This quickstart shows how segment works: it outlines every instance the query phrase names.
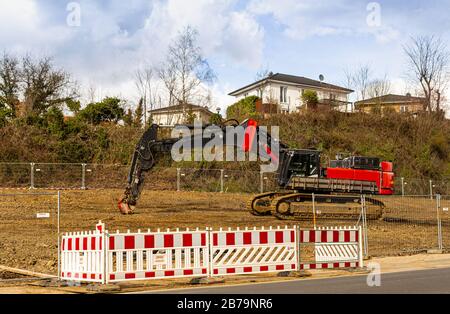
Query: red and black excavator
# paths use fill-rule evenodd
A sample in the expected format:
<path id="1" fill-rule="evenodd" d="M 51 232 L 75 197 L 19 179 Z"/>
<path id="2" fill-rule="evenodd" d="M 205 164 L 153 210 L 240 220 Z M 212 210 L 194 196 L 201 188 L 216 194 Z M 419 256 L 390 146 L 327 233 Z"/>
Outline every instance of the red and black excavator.
<path id="1" fill-rule="evenodd" d="M 322 167 L 320 151 L 312 149 L 291 149 L 277 139 L 272 137 L 264 128 L 259 127 L 256 121 L 249 118 L 240 124 L 235 120 L 228 120 L 221 125 L 223 145 L 227 145 L 226 140 L 226 134 L 231 129 L 226 126 L 239 126 L 244 129 L 245 135 L 242 142 L 233 145 L 247 153 L 255 146 L 267 156 L 278 162 L 277 181 L 280 190 L 259 194 L 250 199 L 247 205 L 250 212 L 255 215 L 273 215 L 280 219 L 310 219 L 312 215 L 311 206 L 312 201 L 321 206 L 320 214 L 322 218 L 339 219 L 353 219 L 358 217 L 361 199 L 361 194 L 372 195 L 392 195 L 394 190 L 394 176 L 392 162 L 382 161 L 375 157 L 352 156 L 331 161 L 328 167 Z M 119 203 L 119 208 L 122 214 L 129 214 L 133 212 L 136 206 L 143 187 L 146 173 L 152 169 L 161 154 L 170 153 L 174 144 L 180 141 L 190 141 L 190 147 L 204 147 L 214 136 L 215 132 L 210 137 L 202 132 L 179 138 L 157 139 L 158 125 L 154 124 L 146 130 L 136 146 L 132 159 L 126 188 L 124 194 Z M 384 206 L 383 202 L 372 197 L 366 197 L 367 219 L 377 219 L 381 217 Z M 195 127 L 186 125 L 191 131 Z M 278 156 L 272 152 L 279 152 Z M 208 126 L 203 126 L 204 131 Z"/>

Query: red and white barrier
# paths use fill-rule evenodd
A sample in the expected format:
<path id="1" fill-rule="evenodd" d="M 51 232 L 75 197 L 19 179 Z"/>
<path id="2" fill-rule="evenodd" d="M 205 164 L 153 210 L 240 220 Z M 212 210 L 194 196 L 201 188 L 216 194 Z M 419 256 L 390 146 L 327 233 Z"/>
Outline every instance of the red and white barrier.
<path id="1" fill-rule="evenodd" d="M 340 227 L 336 228 L 320 228 L 313 230 L 300 230 L 300 246 L 309 244 L 314 245 L 314 262 L 301 262 L 300 269 L 320 269 L 362 267 L 363 263 L 362 248 L 362 234 L 361 227 Z"/>
<path id="2" fill-rule="evenodd" d="M 242 274 L 291 270 L 297 270 L 296 228 L 274 229 L 271 228 L 267 230 L 254 228 L 253 230 L 247 229 L 243 230 L 211 231 L 212 237 L 211 253 L 212 257 L 211 266 L 212 275 Z"/>
<path id="3" fill-rule="evenodd" d="M 178 231 L 134 233 L 119 233 L 109 235 L 107 257 L 108 281 L 111 282 L 127 280 L 137 280 L 158 278 L 196 276 L 207 275 L 209 262 L 208 237 L 208 231 L 198 231 L 200 230 L 191 231 L 187 230 L 182 232 Z"/>
<path id="4" fill-rule="evenodd" d="M 96 227 L 95 231 L 68 233 L 62 236 L 61 243 L 61 250 L 60 254 L 61 258 L 61 279 L 68 280 L 98 282 L 105 283 L 104 254 L 104 225 L 100 222 Z"/>
<path id="5" fill-rule="evenodd" d="M 207 229 L 201 230 L 150 231 L 133 233 L 118 233 L 110 234 L 100 222 L 95 231 L 74 233 L 69 233 L 62 236 L 61 255 L 61 279 L 68 280 L 106 283 L 122 281 L 200 276 L 216 276 L 284 271 L 292 271 L 304 269 L 339 268 L 362 267 L 362 245 L 361 228 L 356 227 L 307 230 L 301 230 L 297 227 L 274 228 L 232 229 L 215 231 Z M 301 252 L 304 246 L 313 246 L 314 256 L 312 261 L 303 261 Z"/>

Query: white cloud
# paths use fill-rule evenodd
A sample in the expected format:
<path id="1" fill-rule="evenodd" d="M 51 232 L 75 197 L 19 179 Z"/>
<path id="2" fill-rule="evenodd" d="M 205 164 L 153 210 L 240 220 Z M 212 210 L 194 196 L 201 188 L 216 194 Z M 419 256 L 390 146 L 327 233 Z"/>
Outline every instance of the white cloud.
<path id="1" fill-rule="evenodd" d="M 43 28 L 43 22 L 39 14 L 38 4 L 32 0 L 18 0 L 14 1 L 0 0 L 0 49 L 20 53 L 25 53 L 33 48 L 38 46 L 37 53 L 44 54 L 50 50 L 48 47 L 66 39 L 69 31 L 63 26 L 54 26 L 48 29 Z"/>
<path id="2" fill-rule="evenodd" d="M 219 58 L 225 63 L 235 64 L 253 69 L 259 67 L 262 61 L 264 32 L 252 15 L 235 9 L 236 0 L 198 0 L 194 1 L 174 0 L 162 1 L 156 0 L 151 2 L 142 0 L 101 2 L 95 1 L 79 0 L 81 11 L 81 27 L 69 27 L 66 23 L 66 3 L 56 5 L 54 1 L 18 0 L 0 0 L 0 49 L 13 52 L 51 55 L 55 57 L 55 62 L 74 74 L 83 86 L 97 85 L 97 89 L 107 91 L 117 89 L 117 95 L 123 88 L 126 93 L 132 92 L 133 73 L 139 66 L 160 63 L 164 57 L 167 46 L 183 27 L 190 25 L 199 31 L 199 44 L 207 58 Z"/>
<path id="3" fill-rule="evenodd" d="M 93 84 L 102 96 L 109 94 L 123 96 L 133 100 L 137 98 L 132 76 L 136 68 L 149 64 L 157 64 L 164 58 L 167 46 L 180 29 L 189 24 L 199 30 L 199 43 L 205 55 L 219 73 L 219 80 L 212 88 L 215 102 L 222 107 L 233 102 L 233 98 L 227 96 L 227 92 L 247 82 L 261 65 L 270 63 L 274 71 L 281 68 L 296 71 L 301 75 L 322 71 L 319 56 L 326 59 L 328 67 L 349 66 L 358 62 L 372 61 L 381 74 L 385 71 L 394 79 L 401 76 L 401 42 L 416 33 L 442 33 L 450 24 L 446 14 L 448 5 L 406 5 L 393 2 L 381 2 L 381 25 L 373 27 L 369 26 L 366 18 L 369 13 L 366 6 L 369 1 L 333 0 L 252 0 L 245 2 L 237 0 L 130 0 L 126 1 L 118 0 L 102 1 L 76 0 L 81 6 L 81 27 L 69 27 L 66 23 L 66 1 L 42 0 L 0 0 L 0 51 L 54 55 L 56 64 L 72 72 L 85 88 Z M 333 45 L 337 47 L 336 51 L 328 53 Z M 398 81 L 398 93 L 404 93 Z M 309 49 L 303 49 L 304 44 L 311 44 Z M 292 60 L 293 56 L 307 63 Z M 382 45 L 389 49 L 376 49 Z"/>
<path id="4" fill-rule="evenodd" d="M 284 27 L 284 34 L 291 39 L 304 39 L 316 36 L 330 36 L 343 35 L 347 36 L 365 34 L 373 35 L 377 41 L 384 43 L 396 39 L 399 34 L 392 26 L 386 25 L 381 25 L 378 27 L 371 27 L 366 23 L 366 19 L 369 12 L 366 8 L 367 3 L 344 0 L 327 1 L 325 0 L 304 0 L 300 1 L 292 0 L 252 0 L 248 6 L 248 10 L 254 14 L 259 15 L 268 15 Z"/>
<path id="5" fill-rule="evenodd" d="M 231 96 L 228 96 L 228 92 L 232 89 L 230 85 L 226 83 L 222 84 L 215 84 L 211 87 L 213 95 L 212 108 L 210 108 L 211 111 L 216 112 L 217 107 L 221 109 L 220 113 L 224 116 L 225 116 L 226 112 L 226 108 L 231 104 L 235 102 L 235 98 Z"/>
<path id="6" fill-rule="evenodd" d="M 227 52 L 238 65 L 248 65 L 253 69 L 257 69 L 261 66 L 263 58 L 263 48 L 264 32 L 258 23 L 254 20 L 252 16 L 244 12 L 234 12 L 230 14 L 228 26 L 224 29 L 224 39 L 220 49 Z"/>
<path id="7" fill-rule="evenodd" d="M 182 0 L 169 0 L 167 3 L 157 2 L 154 6 L 152 13 L 146 22 L 145 30 L 149 32 L 158 28 L 158 40 L 163 46 L 167 46 L 170 40 L 185 26 L 190 25 L 199 31 L 199 43 L 206 55 L 221 55 L 233 62 L 254 68 L 260 65 L 262 61 L 262 52 L 263 48 L 264 32 L 253 16 L 241 11 L 237 11 L 233 9 L 235 1 L 231 0 L 222 0 L 218 1 L 206 0 L 199 0 L 190 2 Z M 252 46 L 252 50 L 247 48 Z"/>

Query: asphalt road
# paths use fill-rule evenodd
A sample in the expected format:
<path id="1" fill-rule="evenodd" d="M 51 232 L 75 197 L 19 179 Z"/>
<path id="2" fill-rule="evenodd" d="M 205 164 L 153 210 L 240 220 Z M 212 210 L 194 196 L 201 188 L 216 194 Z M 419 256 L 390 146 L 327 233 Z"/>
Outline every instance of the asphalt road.
<path id="1" fill-rule="evenodd" d="M 381 274 L 381 285 L 371 287 L 367 285 L 367 275 L 363 275 L 321 279 L 312 279 L 296 280 L 281 282 L 238 285 L 230 286 L 182 289 L 160 292 L 143 292 L 147 293 L 195 294 L 291 294 L 314 293 L 326 293 L 330 294 L 343 293 L 347 294 L 374 293 L 450 293 L 450 268 L 391 273 Z"/>

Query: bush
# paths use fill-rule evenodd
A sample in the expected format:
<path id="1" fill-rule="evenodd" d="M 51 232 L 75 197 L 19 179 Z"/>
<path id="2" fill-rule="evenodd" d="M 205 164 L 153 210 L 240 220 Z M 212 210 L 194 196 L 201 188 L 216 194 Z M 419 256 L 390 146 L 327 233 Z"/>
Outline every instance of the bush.
<path id="1" fill-rule="evenodd" d="M 288 114 L 274 114 L 267 118 L 258 118 L 260 125 L 271 126 L 279 126 L 281 140 L 291 148 L 316 148 L 322 150 L 322 161 L 325 166 L 338 153 L 349 155 L 367 155 L 393 161 L 396 176 L 423 179 L 441 180 L 450 175 L 450 121 L 431 115 L 420 115 L 415 118 L 410 115 L 391 112 L 382 115 L 376 114 L 354 113 L 350 114 L 333 111 L 306 111 L 301 113 Z M 76 162 L 118 164 L 128 164 L 137 142 L 145 130 L 133 125 L 120 125 L 113 121 L 104 121 L 100 124 L 92 124 L 84 119 L 77 117 L 65 121 L 60 109 L 52 109 L 41 115 L 32 115 L 22 118 L 8 119 L 6 124 L 0 128 L 0 162 Z M 169 154 L 160 161 L 165 166 L 176 166 L 184 168 L 233 169 L 244 175 L 260 170 L 258 164 L 253 162 L 232 163 L 228 162 L 189 162 L 173 163 Z M 161 128 L 159 138 L 167 137 L 170 130 Z M 252 103 L 251 98 L 240 103 L 247 105 Z"/>
<path id="2" fill-rule="evenodd" d="M 211 116 L 209 120 L 209 123 L 212 124 L 217 125 L 221 125 L 222 121 L 222 116 L 220 114 L 216 113 L 212 115 Z"/>
<path id="3" fill-rule="evenodd" d="M 304 104 L 306 104 L 307 108 L 310 109 L 316 109 L 318 104 L 319 99 L 318 98 L 317 92 L 313 90 L 304 90 L 304 91 L 301 97 Z"/>
<path id="4" fill-rule="evenodd" d="M 259 98 L 256 96 L 248 96 L 229 106 L 226 111 L 227 119 L 235 119 L 239 121 L 241 121 L 245 119 L 255 117 L 256 115 L 256 102 Z"/>
<path id="5" fill-rule="evenodd" d="M 95 124 L 99 124 L 103 122 L 112 122 L 116 123 L 121 120 L 124 116 L 124 110 L 122 107 L 122 102 L 119 98 L 113 97 L 107 97 L 100 102 L 88 104 L 86 107 L 79 112 L 78 117 L 88 123 Z"/>
<path id="6" fill-rule="evenodd" d="M 7 124 L 8 120 L 12 118 L 13 114 L 12 110 L 5 108 L 1 108 L 0 106 L 0 128 L 5 126 Z"/>
<path id="7" fill-rule="evenodd" d="M 438 119 L 430 115 L 420 115 L 416 118 L 409 115 L 392 112 L 381 115 L 377 114 L 355 113 L 349 114 L 333 111 L 325 112 L 305 111 L 307 112 L 287 115 L 278 114 L 259 121 L 261 125 L 279 125 L 281 140 L 292 148 L 319 148 L 322 152 L 322 160 L 324 165 L 338 153 L 343 153 L 349 155 L 369 155 L 393 161 L 396 176 L 423 179 L 443 180 L 450 171 L 450 120 Z"/>

